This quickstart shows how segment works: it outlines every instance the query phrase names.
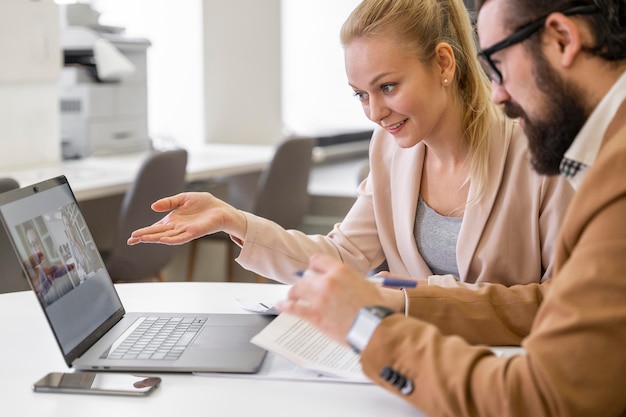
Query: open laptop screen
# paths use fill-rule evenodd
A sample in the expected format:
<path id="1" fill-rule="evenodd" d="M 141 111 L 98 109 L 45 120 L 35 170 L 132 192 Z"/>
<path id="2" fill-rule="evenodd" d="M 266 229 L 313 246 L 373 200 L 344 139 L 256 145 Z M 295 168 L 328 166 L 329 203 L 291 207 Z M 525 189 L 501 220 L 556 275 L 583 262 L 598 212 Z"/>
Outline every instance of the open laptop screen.
<path id="1" fill-rule="evenodd" d="M 65 358 L 79 356 L 83 348 L 105 331 L 124 313 L 122 305 L 73 194 L 65 177 L 62 176 L 0 195 L 0 212 L 4 226 L 31 285 L 41 304 Z"/>

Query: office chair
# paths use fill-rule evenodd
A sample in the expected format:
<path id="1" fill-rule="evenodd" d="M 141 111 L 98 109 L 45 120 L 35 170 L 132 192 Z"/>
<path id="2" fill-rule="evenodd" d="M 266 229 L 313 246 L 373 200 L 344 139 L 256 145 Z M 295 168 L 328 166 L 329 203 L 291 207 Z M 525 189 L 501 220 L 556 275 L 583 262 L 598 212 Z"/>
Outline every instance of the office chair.
<path id="1" fill-rule="evenodd" d="M 292 137 L 285 140 L 278 145 L 271 162 L 261 173 L 256 188 L 250 212 L 261 217 L 274 221 L 286 229 L 294 229 L 300 226 L 301 222 L 309 207 L 308 183 L 312 164 L 312 153 L 316 142 L 315 138 L 303 137 Z M 189 255 L 187 280 L 192 281 L 195 269 L 197 246 L 199 239 L 207 239 L 223 241 L 227 243 L 227 279 L 232 282 L 234 271 L 234 257 L 233 250 L 235 245 L 231 240 L 229 235 L 223 232 L 212 234 L 204 236 L 191 242 Z M 258 281 L 263 281 L 258 276 Z"/>
<path id="2" fill-rule="evenodd" d="M 125 194 L 120 211 L 115 235 L 111 251 L 102 255 L 107 269 L 114 282 L 129 282 L 155 280 L 163 281 L 161 270 L 172 258 L 177 247 L 168 245 L 156 244 L 142 244 L 130 246 L 126 243 L 132 231 L 158 221 L 163 217 L 163 213 L 156 213 L 149 207 L 153 202 L 161 198 L 179 193 L 184 190 L 188 152 L 184 148 L 153 153 L 144 161 L 133 183 Z"/>
<path id="3" fill-rule="evenodd" d="M 17 258 L 4 228 L 0 227 L 0 293 L 4 293 L 29 290 L 30 288 L 22 269 L 20 262 Z M 0 178 L 0 193 L 19 188 L 19 184 L 14 178 Z"/>
<path id="4" fill-rule="evenodd" d="M 4 177 L 6 178 L 0 178 L 0 193 L 14 189 L 19 188 L 19 184 L 15 179 L 8 177 Z"/>

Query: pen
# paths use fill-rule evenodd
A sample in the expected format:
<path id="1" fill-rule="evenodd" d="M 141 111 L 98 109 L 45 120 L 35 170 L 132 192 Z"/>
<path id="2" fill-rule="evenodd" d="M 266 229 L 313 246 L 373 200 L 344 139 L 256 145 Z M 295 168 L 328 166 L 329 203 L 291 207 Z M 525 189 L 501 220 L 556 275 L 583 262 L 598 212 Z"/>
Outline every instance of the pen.
<path id="1" fill-rule="evenodd" d="M 417 281 L 412 280 L 395 278 L 382 276 L 378 275 L 373 275 L 375 276 L 366 277 L 367 281 L 374 284 L 378 286 L 392 287 L 399 288 L 413 288 L 417 287 Z M 299 270 L 296 272 L 296 276 L 301 277 L 305 274 L 306 270 Z"/>
<path id="2" fill-rule="evenodd" d="M 413 288 L 417 287 L 417 281 L 405 279 L 394 278 L 390 277 L 380 276 L 375 275 L 365 278 L 370 282 L 379 286 L 391 287 L 402 288 Z"/>

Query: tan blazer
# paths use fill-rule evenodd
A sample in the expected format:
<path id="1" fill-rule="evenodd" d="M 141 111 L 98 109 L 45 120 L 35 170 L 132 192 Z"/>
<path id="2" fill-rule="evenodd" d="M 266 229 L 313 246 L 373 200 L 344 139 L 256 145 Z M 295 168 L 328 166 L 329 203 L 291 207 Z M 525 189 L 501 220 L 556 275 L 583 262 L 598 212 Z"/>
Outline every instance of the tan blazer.
<path id="1" fill-rule="evenodd" d="M 378 383 L 393 391 L 398 391 L 377 376 L 383 367 L 391 366 L 413 381 L 417 389 L 406 399 L 430 416 L 458 416 L 483 415 L 506 416 L 626 416 L 626 236 L 626 101 L 607 131 L 597 159 L 575 196 L 567 213 L 557 242 L 553 278 L 542 284 L 507 287 L 492 285 L 476 291 L 423 287 L 410 292 L 410 315 L 426 321 L 395 315 L 383 321 L 374 333 L 361 358 L 365 373 Z M 521 342 L 528 354 L 509 359 L 494 357 L 487 348 L 467 345 L 471 343 L 498 344 L 515 344 Z M 453 333 L 462 337 L 444 337 Z"/>
<path id="2" fill-rule="evenodd" d="M 293 280 L 293 272 L 307 267 L 310 255 L 325 252 L 364 273 L 376 267 L 386 259 L 391 272 L 418 278 L 430 277 L 432 273 L 418 251 L 413 233 L 425 150 L 423 143 L 408 149 L 400 148 L 386 131 L 378 128 L 373 135 L 370 152 L 370 176 L 359 187 L 359 197 L 343 221 L 326 236 L 309 236 L 297 231 L 285 231 L 276 224 L 250 214 L 246 214 L 248 225 L 244 243 L 238 261 L 242 266 L 266 277 L 285 282 Z M 563 178 L 539 176 L 530 169 L 526 141 L 517 123 L 504 118 L 493 122 L 490 141 L 489 177 L 484 198 L 466 209 L 457 244 L 457 262 L 461 281 L 469 283 L 492 282 L 506 284 L 539 282 L 551 274 L 556 237 L 567 206 L 573 194 L 571 186 Z M 431 282 L 444 283 L 446 277 L 431 277 Z M 469 200 L 476 194 L 474 188 L 470 185 Z"/>

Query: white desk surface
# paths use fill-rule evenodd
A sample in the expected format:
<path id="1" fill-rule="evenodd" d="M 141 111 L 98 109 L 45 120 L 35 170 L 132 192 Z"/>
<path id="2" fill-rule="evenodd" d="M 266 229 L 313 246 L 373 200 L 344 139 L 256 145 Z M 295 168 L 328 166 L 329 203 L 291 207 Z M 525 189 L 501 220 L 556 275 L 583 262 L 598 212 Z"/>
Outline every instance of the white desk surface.
<path id="1" fill-rule="evenodd" d="M 309 194 L 316 196 L 337 197 L 357 199 L 357 189 L 359 184 L 358 177 L 361 167 L 368 161 L 368 157 L 359 157 L 314 165 L 312 170 L 308 188 Z"/>
<path id="2" fill-rule="evenodd" d="M 133 181 L 138 170 L 149 151 L 143 152 L 125 153 L 103 156 L 96 156 L 73 160 L 66 160 L 39 166 L 0 170 L 0 177 L 9 176 L 15 178 L 23 187 L 61 174 L 67 177 L 78 200 L 85 200 L 124 193 Z M 275 147 L 268 145 L 212 144 L 206 144 L 188 149 L 189 155 L 187 170 L 187 181 L 194 181 L 261 171 L 271 160 Z"/>
<path id="3" fill-rule="evenodd" d="M 73 191 L 79 201 L 111 196 L 124 193 L 132 183 L 138 170 L 148 151 L 88 157 L 74 160 L 66 160 L 29 167 L 0 168 L 0 177 L 11 177 L 16 179 L 22 187 L 60 175 L 67 176 Z M 270 145 L 218 144 L 205 144 L 188 149 L 189 153 L 187 176 L 188 181 L 206 180 L 256 172 L 260 171 L 268 165 L 276 148 Z M 356 158 L 330 163 L 317 164 L 313 167 L 308 187 L 310 195 L 355 198 L 358 184 L 357 177 L 359 169 L 368 158 Z"/>
<path id="4" fill-rule="evenodd" d="M 35 393 L 30 389 L 34 382 L 48 372 L 69 372 L 34 295 L 29 291 L 0 295 L 0 332 L 3 344 L 0 362 L 0 387 L 3 415 L 12 415 L 46 417 L 50 416 L 67 417 L 88 415 L 92 417 L 129 416 L 171 417 L 180 415 L 285 417 L 358 416 L 424 416 L 401 399 L 375 385 L 320 382 L 265 380 L 241 377 L 229 378 L 183 374 L 161 374 L 162 386 L 149 397 L 110 397 L 90 395 Z M 277 284 L 170 282 L 164 283 L 146 283 L 118 284 L 117 288 L 127 311 L 243 312 L 234 301 L 238 297 L 258 297 L 266 300 L 280 297 L 288 287 Z"/>

